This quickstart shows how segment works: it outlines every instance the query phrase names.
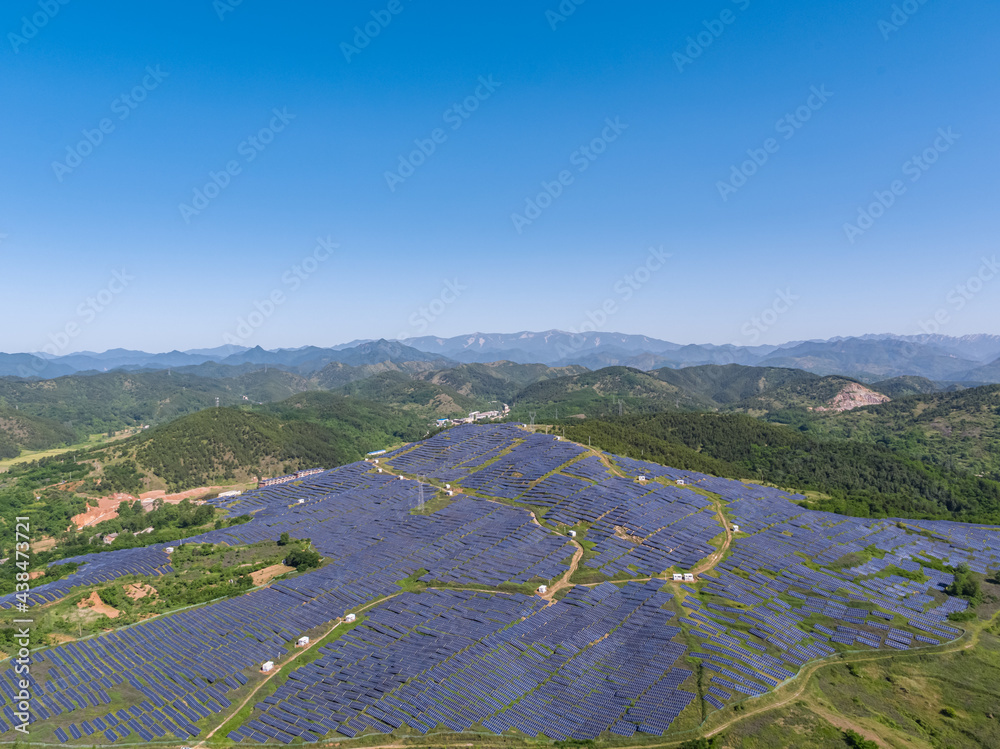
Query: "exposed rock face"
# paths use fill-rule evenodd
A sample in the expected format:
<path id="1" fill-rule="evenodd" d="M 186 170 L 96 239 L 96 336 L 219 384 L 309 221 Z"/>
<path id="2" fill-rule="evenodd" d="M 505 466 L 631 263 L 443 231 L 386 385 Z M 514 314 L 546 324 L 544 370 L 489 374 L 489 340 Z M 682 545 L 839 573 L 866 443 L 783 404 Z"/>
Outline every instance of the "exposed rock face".
<path id="1" fill-rule="evenodd" d="M 852 383 L 847 385 L 835 396 L 828 402 L 828 406 L 815 408 L 816 411 L 833 411 L 840 412 L 852 410 L 858 407 L 881 404 L 891 400 L 888 396 L 874 391 L 858 383 Z"/>

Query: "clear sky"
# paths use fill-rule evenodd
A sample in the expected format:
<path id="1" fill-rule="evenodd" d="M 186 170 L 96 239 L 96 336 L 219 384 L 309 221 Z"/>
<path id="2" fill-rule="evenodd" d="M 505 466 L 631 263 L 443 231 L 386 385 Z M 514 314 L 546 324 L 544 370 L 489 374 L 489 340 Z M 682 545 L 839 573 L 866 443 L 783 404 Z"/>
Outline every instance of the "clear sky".
<path id="1" fill-rule="evenodd" d="M 233 339 L 267 348 L 333 344 L 358 338 L 576 328 L 596 318 L 600 328 L 687 342 L 760 343 L 876 332 L 920 333 L 937 314 L 941 333 L 1000 332 L 1000 269 L 992 269 L 1000 234 L 1000 85 L 1000 7 L 990 0 L 836 3 L 745 0 L 694 2 L 532 2 L 180 0 L 168 3 L 7 0 L 0 8 L 3 120 L 0 162 L 0 351 L 37 351 L 57 339 L 59 351 L 212 347 Z"/>

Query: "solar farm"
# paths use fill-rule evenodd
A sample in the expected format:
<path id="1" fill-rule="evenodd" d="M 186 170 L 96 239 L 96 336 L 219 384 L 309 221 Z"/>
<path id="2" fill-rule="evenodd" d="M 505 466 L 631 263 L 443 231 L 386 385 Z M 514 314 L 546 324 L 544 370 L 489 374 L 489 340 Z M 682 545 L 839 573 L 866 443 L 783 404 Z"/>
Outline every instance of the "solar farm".
<path id="1" fill-rule="evenodd" d="M 1000 569 L 1000 529 L 946 522 L 853 518 L 804 509 L 797 494 L 606 454 L 510 424 L 459 426 L 376 458 L 213 501 L 231 516 L 252 515 L 252 520 L 176 542 L 239 546 L 280 538 L 310 539 L 325 565 L 228 598 L 32 653 L 33 740 L 71 746 L 198 743 L 212 735 L 243 745 L 306 743 L 382 734 L 407 735 L 464 732 L 578 740 L 655 737 L 696 727 L 712 712 L 765 694 L 797 675 L 806 663 L 844 651 L 929 649 L 963 634 L 947 617 L 968 604 L 944 593 L 960 563 L 982 574 Z M 136 575 L 153 578 L 173 570 L 165 544 L 76 557 L 82 566 L 70 576 L 32 590 L 33 607 L 51 605 L 77 589 Z M 0 732 L 13 741 L 19 675 L 9 660 L 0 664 Z M 313 639 L 306 651 L 295 643 L 306 634 Z M 14 596 L 5 596 L 0 608 L 12 608 Z"/>

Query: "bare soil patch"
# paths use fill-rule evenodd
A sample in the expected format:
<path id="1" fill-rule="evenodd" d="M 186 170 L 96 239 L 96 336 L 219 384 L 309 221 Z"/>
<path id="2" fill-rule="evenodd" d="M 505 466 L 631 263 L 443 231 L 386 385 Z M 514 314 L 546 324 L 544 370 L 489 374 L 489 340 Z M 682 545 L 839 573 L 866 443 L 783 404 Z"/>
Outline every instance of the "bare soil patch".
<path id="1" fill-rule="evenodd" d="M 126 595 L 133 600 L 138 600 L 147 597 L 157 597 L 157 590 L 151 585 L 139 583 L 128 585 L 124 589 Z"/>
<path id="2" fill-rule="evenodd" d="M 56 539 L 49 537 L 44 537 L 32 543 L 31 548 L 33 552 L 47 551 L 55 547 L 56 543 Z"/>
<path id="3" fill-rule="evenodd" d="M 295 568 L 279 563 L 262 569 L 252 573 L 251 576 L 254 586 L 259 586 L 265 584 L 274 578 L 281 575 L 294 570 Z"/>
<path id="4" fill-rule="evenodd" d="M 88 598 L 81 601 L 76 606 L 82 609 L 86 608 L 91 610 L 100 615 L 104 615 L 111 619 L 118 618 L 120 611 L 104 603 L 95 590 Z"/>

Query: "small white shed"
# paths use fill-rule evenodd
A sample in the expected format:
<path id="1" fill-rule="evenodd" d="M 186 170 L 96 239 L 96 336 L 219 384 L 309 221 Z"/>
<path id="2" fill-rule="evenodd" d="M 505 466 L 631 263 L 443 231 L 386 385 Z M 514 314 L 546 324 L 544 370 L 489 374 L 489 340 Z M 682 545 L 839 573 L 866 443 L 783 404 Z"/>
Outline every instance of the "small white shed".
<path id="1" fill-rule="evenodd" d="M 352 613 L 348 613 L 345 617 L 345 622 L 346 622 L 350 623 L 355 621 L 356 619 L 356 614 Z"/>
<path id="2" fill-rule="evenodd" d="M 310 640 L 309 636 L 301 636 L 297 641 L 297 646 L 304 646 L 309 644 Z"/>
<path id="3" fill-rule="evenodd" d="M 547 593 L 548 589 L 546 585 L 540 585 L 537 590 L 538 594 L 543 595 Z"/>
<path id="4" fill-rule="evenodd" d="M 269 660 L 262 663 L 261 668 L 261 672 L 270 672 L 274 667 L 274 662 Z"/>

